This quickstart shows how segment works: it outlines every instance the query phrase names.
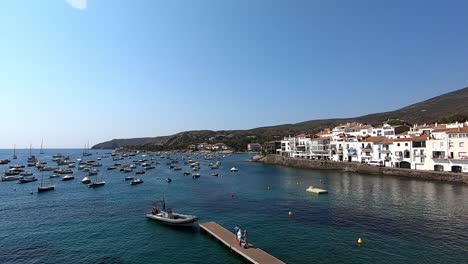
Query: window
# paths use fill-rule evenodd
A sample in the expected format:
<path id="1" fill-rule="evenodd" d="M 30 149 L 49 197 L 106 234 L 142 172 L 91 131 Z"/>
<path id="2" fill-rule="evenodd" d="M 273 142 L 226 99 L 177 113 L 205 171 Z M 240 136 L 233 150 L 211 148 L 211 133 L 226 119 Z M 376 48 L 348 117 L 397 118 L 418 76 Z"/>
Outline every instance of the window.
<path id="1" fill-rule="evenodd" d="M 400 146 L 400 143 L 397 143 L 397 146 Z"/>
<path id="2" fill-rule="evenodd" d="M 459 147 L 464 147 L 464 142 L 459 142 Z"/>
<path id="3" fill-rule="evenodd" d="M 407 150 L 405 150 L 404 153 L 404 158 L 410 158 L 410 152 Z"/>
<path id="4" fill-rule="evenodd" d="M 444 147 L 444 142 L 440 142 L 440 147 Z"/>
<path id="5" fill-rule="evenodd" d="M 408 146 L 408 143 L 405 143 L 405 146 Z"/>
<path id="6" fill-rule="evenodd" d="M 459 152 L 458 155 L 461 159 L 462 158 L 468 157 L 467 156 L 466 152 Z"/>
<path id="7" fill-rule="evenodd" d="M 452 148 L 454 146 L 453 142 L 449 142 L 449 148 Z"/>

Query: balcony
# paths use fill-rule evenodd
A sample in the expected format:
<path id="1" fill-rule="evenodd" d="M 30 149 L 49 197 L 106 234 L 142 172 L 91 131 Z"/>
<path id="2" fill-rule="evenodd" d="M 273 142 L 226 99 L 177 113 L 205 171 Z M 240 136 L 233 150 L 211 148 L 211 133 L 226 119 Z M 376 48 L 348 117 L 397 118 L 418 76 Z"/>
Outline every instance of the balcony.
<path id="1" fill-rule="evenodd" d="M 433 159 L 446 159 L 445 152 L 433 151 L 432 156 Z"/>
<path id="2" fill-rule="evenodd" d="M 379 153 L 390 153 L 392 152 L 388 149 L 378 149 Z"/>

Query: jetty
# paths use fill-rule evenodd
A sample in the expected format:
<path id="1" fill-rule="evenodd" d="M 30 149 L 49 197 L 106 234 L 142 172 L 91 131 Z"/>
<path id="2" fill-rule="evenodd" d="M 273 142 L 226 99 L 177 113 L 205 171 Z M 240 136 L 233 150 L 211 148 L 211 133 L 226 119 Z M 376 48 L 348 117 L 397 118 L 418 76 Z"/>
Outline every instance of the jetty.
<path id="1" fill-rule="evenodd" d="M 235 252 L 242 257 L 247 260 L 251 263 L 258 264 L 286 264 L 282 261 L 249 243 L 247 248 L 241 247 L 236 239 L 236 235 L 220 225 L 214 222 L 206 222 L 199 225 L 202 229 Z"/>
<path id="2" fill-rule="evenodd" d="M 328 191 L 323 189 L 316 188 L 312 186 L 309 186 L 306 190 L 306 191 L 318 194 L 324 194 L 328 193 Z"/>

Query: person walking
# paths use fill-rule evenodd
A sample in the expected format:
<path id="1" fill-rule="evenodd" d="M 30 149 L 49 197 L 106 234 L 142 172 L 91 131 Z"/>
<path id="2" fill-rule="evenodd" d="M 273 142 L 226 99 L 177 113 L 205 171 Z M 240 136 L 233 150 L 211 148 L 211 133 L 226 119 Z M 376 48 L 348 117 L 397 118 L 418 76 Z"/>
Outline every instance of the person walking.
<path id="1" fill-rule="evenodd" d="M 245 244 L 245 248 L 248 248 L 248 242 L 247 233 L 247 229 L 244 230 L 243 239 Z"/>
<path id="2" fill-rule="evenodd" d="M 242 238 L 242 231 L 239 227 L 239 229 L 237 233 L 237 240 L 239 241 L 239 245 L 241 246 Z"/>
<path id="3" fill-rule="evenodd" d="M 236 241 L 237 239 L 237 234 L 240 228 L 239 225 L 235 225 L 234 229 L 234 233 L 236 236 Z"/>

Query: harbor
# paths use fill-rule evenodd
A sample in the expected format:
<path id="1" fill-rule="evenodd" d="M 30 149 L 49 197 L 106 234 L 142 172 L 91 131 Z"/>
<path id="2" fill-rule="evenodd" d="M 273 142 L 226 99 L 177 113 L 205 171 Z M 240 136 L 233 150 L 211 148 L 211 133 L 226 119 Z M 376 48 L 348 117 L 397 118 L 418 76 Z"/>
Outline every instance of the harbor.
<path id="1" fill-rule="evenodd" d="M 143 153 L 112 156 L 110 150 L 89 150 L 91 155 L 83 157 L 83 150 L 45 150 L 43 155 L 33 148 L 32 153 L 40 161 L 47 161 L 47 166 L 54 167 L 53 156 L 62 153 L 77 165 L 71 169 L 74 179 L 62 181 L 63 176 L 51 170 L 40 171 L 34 167 L 24 168 L 31 171 L 38 181 L 20 184 L 15 181 L 0 182 L 0 215 L 3 252 L 0 258 L 1 263 L 24 263 L 25 257 L 19 257 L 27 252 L 27 260 L 51 263 L 61 263 L 66 260 L 70 263 L 244 263 L 249 255 L 265 254 L 285 263 L 312 263 L 318 259 L 323 263 L 350 263 L 357 260 L 363 263 L 398 263 L 417 262 L 423 259 L 459 263 L 464 259 L 463 246 L 468 240 L 464 235 L 463 204 L 466 204 L 466 186 L 448 183 L 416 180 L 390 176 L 366 175 L 349 172 L 304 170 L 243 161 L 250 158 L 249 154 L 217 155 L 208 156 L 195 153 Z M 174 212 L 198 216 L 200 227 L 180 228 L 162 224 L 146 218 L 155 202 L 164 197 Z M 249 242 L 253 246 L 247 255 L 232 246 L 234 235 L 231 229 L 236 225 L 249 230 Z M 27 164 L 30 149 L 16 149 L 17 159 L 1 166 L 2 172 L 14 165 Z M 98 188 L 90 188 L 81 181 L 85 177 L 93 181 L 98 180 L 105 181 L 105 185 Z M 100 163 L 94 167 L 80 169 L 78 159 Z M 319 195 L 305 191 L 311 185 L 315 188 L 327 190 L 328 194 Z M 38 186 L 52 184 L 55 190 L 38 193 Z M 0 150 L 1 159 L 10 159 L 14 150 Z M 141 178 L 144 182 L 134 186 L 125 177 Z M 88 176 L 93 169 L 99 169 L 97 176 Z M 327 258 L 331 252 L 338 252 L 334 259 Z M 364 241 L 360 247 L 356 242 L 359 237 Z M 204 229 L 216 231 L 207 235 Z M 390 252 L 400 251 L 398 257 Z M 191 174 L 200 174 L 194 179 Z"/>

